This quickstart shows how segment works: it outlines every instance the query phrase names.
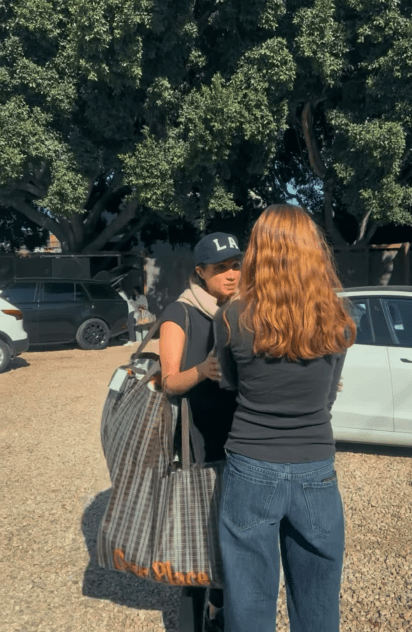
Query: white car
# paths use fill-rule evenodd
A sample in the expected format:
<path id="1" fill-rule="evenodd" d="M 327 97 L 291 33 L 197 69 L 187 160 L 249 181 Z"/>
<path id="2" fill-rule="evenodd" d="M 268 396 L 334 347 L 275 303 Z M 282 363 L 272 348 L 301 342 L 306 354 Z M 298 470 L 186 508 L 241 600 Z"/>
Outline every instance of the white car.
<path id="1" fill-rule="evenodd" d="M 21 354 L 28 349 L 29 343 L 28 337 L 23 327 L 23 314 L 19 309 L 6 300 L 0 294 L 0 373 L 6 370 L 11 358 Z"/>
<path id="2" fill-rule="evenodd" d="M 412 446 L 412 286 L 372 286 L 347 288 L 339 295 L 349 297 L 353 308 L 352 315 L 358 327 L 356 343 L 348 349 L 342 373 L 342 391 L 338 393 L 332 409 L 332 421 L 333 433 L 336 440 L 404 446 Z"/>

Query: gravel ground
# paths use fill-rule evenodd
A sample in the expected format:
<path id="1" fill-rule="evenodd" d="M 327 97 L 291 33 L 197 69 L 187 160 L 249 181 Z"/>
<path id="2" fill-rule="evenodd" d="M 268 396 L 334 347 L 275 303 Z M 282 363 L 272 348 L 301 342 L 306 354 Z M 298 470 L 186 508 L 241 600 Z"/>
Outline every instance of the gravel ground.
<path id="1" fill-rule="evenodd" d="M 3 613 L 0 628 L 2 632 L 147 632 L 175 632 L 180 590 L 148 583 L 128 575 L 101 569 L 96 564 L 95 542 L 98 525 L 108 499 L 110 482 L 101 448 L 99 435 L 100 417 L 109 379 L 115 368 L 128 360 L 132 349 L 113 346 L 101 352 L 85 351 L 74 348 L 30 352 L 14 360 L 9 371 L 0 376 L 0 396 L 2 487 L 1 515 L 4 538 L 0 546 L 2 586 L 0 595 Z M 412 630 L 412 566 L 411 533 L 412 453 L 406 449 L 338 444 L 336 464 L 346 515 L 346 549 L 341 598 L 341 632 Z M 278 603 L 278 632 L 289 630 L 283 584 Z"/>

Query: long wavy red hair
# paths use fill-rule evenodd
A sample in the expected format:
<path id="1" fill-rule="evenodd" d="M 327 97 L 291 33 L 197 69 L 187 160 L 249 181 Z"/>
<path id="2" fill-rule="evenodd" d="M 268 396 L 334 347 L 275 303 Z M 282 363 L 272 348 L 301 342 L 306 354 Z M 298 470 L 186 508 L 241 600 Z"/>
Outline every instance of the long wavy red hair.
<path id="1" fill-rule="evenodd" d="M 290 361 L 315 358 L 334 353 L 341 353 L 354 344 L 356 336 L 356 326 L 349 313 L 349 300 L 337 296 L 336 291 L 344 289 L 337 275 L 333 254 L 327 243 L 323 232 L 302 208 L 288 204 L 270 205 L 260 216 L 253 228 L 242 266 L 242 274 L 238 292 L 231 300 L 240 300 L 240 312 L 239 325 L 254 334 L 253 354 L 274 357 L 285 357 Z M 224 314 L 225 321 L 230 332 L 228 320 Z"/>

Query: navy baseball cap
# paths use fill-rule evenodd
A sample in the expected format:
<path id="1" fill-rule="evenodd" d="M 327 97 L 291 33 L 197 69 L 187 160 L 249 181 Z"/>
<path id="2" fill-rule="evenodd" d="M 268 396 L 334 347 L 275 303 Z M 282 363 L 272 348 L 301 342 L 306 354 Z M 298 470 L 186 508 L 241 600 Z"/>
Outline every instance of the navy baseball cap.
<path id="1" fill-rule="evenodd" d="M 198 242 L 194 249 L 194 253 L 195 265 L 218 263 L 236 256 L 240 257 L 243 253 L 239 248 L 237 239 L 235 236 L 221 232 L 215 232 L 204 237 Z"/>

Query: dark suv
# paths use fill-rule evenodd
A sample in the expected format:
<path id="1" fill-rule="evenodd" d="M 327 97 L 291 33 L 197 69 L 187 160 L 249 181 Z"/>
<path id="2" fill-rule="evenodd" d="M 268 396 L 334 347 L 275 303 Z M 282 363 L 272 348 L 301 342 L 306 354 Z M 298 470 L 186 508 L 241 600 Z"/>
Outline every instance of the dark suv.
<path id="1" fill-rule="evenodd" d="M 67 343 L 76 341 L 82 349 L 102 349 L 107 346 L 110 338 L 118 335 L 127 329 L 128 305 L 108 283 L 89 280 L 80 280 L 40 278 L 12 280 L 3 286 L 3 297 L 21 309 L 23 315 L 24 327 L 29 335 L 29 345 Z"/>

